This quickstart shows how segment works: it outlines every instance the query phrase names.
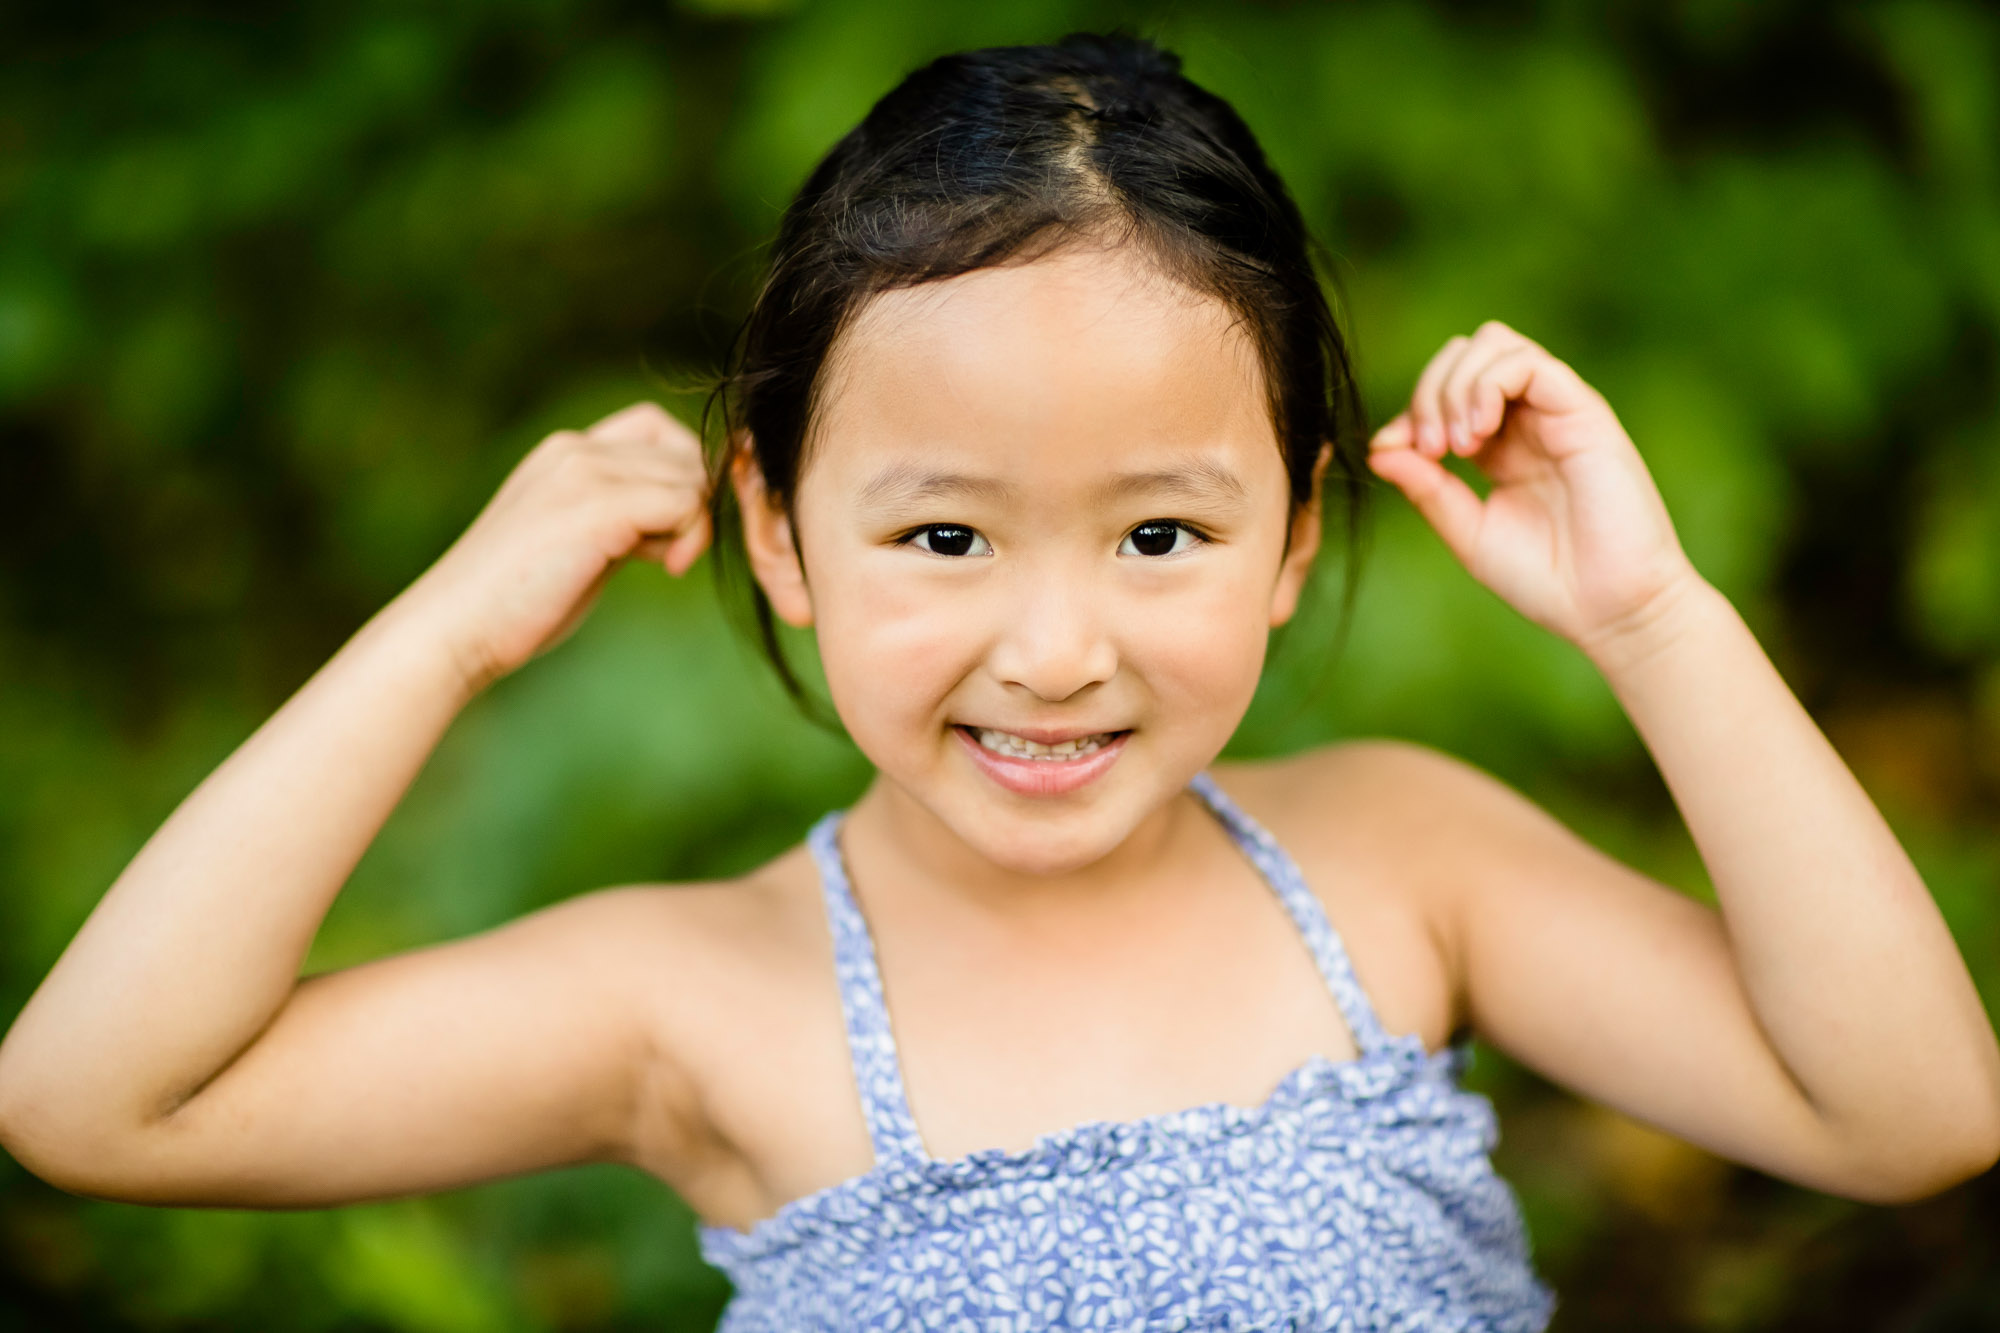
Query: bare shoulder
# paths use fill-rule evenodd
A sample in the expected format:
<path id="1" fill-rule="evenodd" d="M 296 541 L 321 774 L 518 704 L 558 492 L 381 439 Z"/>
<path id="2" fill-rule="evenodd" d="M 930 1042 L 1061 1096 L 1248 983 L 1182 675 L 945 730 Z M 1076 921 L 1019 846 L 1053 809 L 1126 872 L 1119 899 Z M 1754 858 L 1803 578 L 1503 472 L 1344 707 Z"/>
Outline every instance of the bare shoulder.
<path id="1" fill-rule="evenodd" d="M 704 1215 L 733 1215 L 759 1187 L 745 1163 L 759 1159 L 776 1127 L 764 1123 L 785 1079 L 822 1075 L 826 1053 L 840 1054 L 843 1028 L 818 877 L 806 848 L 802 843 L 742 875 L 713 881 L 621 885 L 599 891 L 571 903 L 603 957 L 630 971 L 632 995 L 649 1036 L 630 1163 L 670 1184 Z"/>
<path id="2" fill-rule="evenodd" d="M 669 970 L 688 981 L 701 977 L 719 981 L 739 969 L 756 966 L 774 949 L 782 950 L 795 932 L 806 930 L 814 919 L 800 893 L 805 848 L 798 846 L 739 876 L 700 881 L 632 883 L 596 890 L 547 910 L 573 916 L 576 930 L 593 936 L 606 954 L 630 959 L 647 975 Z"/>
<path id="3" fill-rule="evenodd" d="M 1249 808 L 1251 803 L 1314 844 L 1335 842 L 1399 868 L 1397 879 L 1413 890 L 1460 882 L 1468 867 L 1494 850 L 1494 838 L 1513 832 L 1547 829 L 1553 819 L 1508 783 L 1468 761 L 1431 746 L 1399 738 L 1367 737 L 1337 742 L 1281 758 L 1216 766 L 1216 777 Z"/>
<path id="4" fill-rule="evenodd" d="M 583 893 L 533 912 L 500 929 L 519 933 L 547 954 L 566 952 L 573 966 L 617 981 L 621 993 L 641 1006 L 648 1018 L 667 1019 L 688 1006 L 682 996 L 735 989 L 782 950 L 794 916 L 780 865 L 782 858 L 739 877 L 703 881 L 627 883 Z"/>
<path id="5" fill-rule="evenodd" d="M 1384 764 L 1408 763 L 1412 754 L 1437 753 L 1414 743 L 1391 738 L 1365 737 L 1332 742 L 1287 755 L 1265 759 L 1217 762 L 1212 770 L 1233 794 L 1248 794 L 1280 809 L 1295 803 L 1316 805 L 1338 788 L 1365 790 L 1369 780 L 1380 772 Z"/>
<path id="6" fill-rule="evenodd" d="M 1216 780 L 1292 854 L 1340 930 L 1353 957 L 1356 971 L 1391 1031 L 1420 1031 L 1434 1048 L 1467 1024 L 1457 896 L 1497 850 L 1496 839 L 1547 817 L 1506 783 L 1467 761 L 1422 743 L 1387 736 L 1341 740 L 1280 758 L 1214 765 Z"/>
<path id="7" fill-rule="evenodd" d="M 687 882 L 653 882 L 616 885 L 582 895 L 545 911 L 573 917 L 571 929 L 602 965 L 617 967 L 633 978 L 631 990 L 658 1024 L 664 1051 L 683 1049 L 692 1038 L 738 1010 L 740 1000 L 768 986 L 774 977 L 794 973 L 802 959 L 826 946 L 824 919 L 810 895 L 812 869 L 802 844 L 738 876 Z"/>
<path id="8" fill-rule="evenodd" d="M 1403 738 L 1370 736 L 1341 740 L 1272 759 L 1218 763 L 1213 769 L 1220 779 L 1265 792 L 1282 804 L 1287 794 L 1315 805 L 1331 794 L 1355 801 L 1370 800 L 1369 811 L 1378 814 L 1415 803 L 1421 805 L 1434 791 L 1505 787 L 1503 783 L 1474 764 L 1435 747 Z"/>

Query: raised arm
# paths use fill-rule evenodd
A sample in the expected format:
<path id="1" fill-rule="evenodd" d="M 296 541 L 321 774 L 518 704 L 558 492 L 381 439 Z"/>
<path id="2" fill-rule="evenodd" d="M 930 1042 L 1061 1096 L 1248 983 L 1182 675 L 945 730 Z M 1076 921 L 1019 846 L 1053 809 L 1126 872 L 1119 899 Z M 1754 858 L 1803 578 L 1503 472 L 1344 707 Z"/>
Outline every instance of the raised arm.
<path id="1" fill-rule="evenodd" d="M 1882 1202 L 1920 1197 L 1988 1169 L 2000 1155 L 2000 1047 L 1954 942 L 1925 885 L 1878 810 L 1774 668 L 1732 605 L 1688 565 L 1643 462 L 1606 404 L 1564 364 L 1503 324 L 1448 344 L 1421 379 L 1411 407 L 1377 434 L 1371 463 L 1403 489 L 1472 573 L 1526 615 L 1575 642 L 1603 672 L 1658 764 L 1718 892 L 1719 914 L 1597 853 L 1515 793 L 1452 760 L 1404 758 L 1414 785 L 1453 816 L 1457 842 L 1480 853 L 1455 860 L 1446 906 L 1471 1022 L 1504 1049 L 1559 1081 L 1720 1152 L 1826 1191 Z M 1472 458 L 1496 483 L 1484 500 L 1439 464 L 1446 449 Z"/>
<path id="2" fill-rule="evenodd" d="M 598 947 L 642 906 L 632 894 L 591 894 L 470 939 L 299 981 L 300 964 L 332 901 L 458 711 L 487 684 L 569 634 L 619 560 L 638 554 L 684 573 L 706 541 L 699 448 L 685 429 L 648 403 L 534 448 L 463 536 L 427 573 L 373 619 L 184 800 L 113 883 L 0 1043 L 0 1141 L 29 1169 L 74 1192 L 147 1202 L 284 1206 L 395 1194 L 624 1151 L 645 1037 L 619 989 L 624 972 Z"/>

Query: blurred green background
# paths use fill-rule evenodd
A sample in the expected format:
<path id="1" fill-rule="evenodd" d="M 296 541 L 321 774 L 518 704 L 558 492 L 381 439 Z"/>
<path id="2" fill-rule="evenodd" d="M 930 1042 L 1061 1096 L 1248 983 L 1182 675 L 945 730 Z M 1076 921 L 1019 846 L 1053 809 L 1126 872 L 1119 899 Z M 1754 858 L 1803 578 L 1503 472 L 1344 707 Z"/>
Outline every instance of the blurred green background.
<path id="1" fill-rule="evenodd" d="M 1993 1002 L 2000 965 L 2000 18 L 1976 4 L 1433 4 L 785 3 L 781 0 L 277 6 L 74 1 L 9 5 L 0 37 L 0 1017 L 10 1020 L 112 879 L 183 796 L 454 538 L 530 444 L 645 396 L 694 419 L 693 385 L 721 356 L 780 210 L 816 158 L 907 70 L 941 52 L 1128 22 L 1183 53 L 1189 75 L 1236 102 L 1339 261 L 1372 414 L 1387 417 L 1442 340 L 1498 316 L 1540 340 L 1607 393 L 1651 464 L 1697 566 L 1732 598 L 1905 840 Z M 687 580 L 628 567 L 575 638 L 481 697 L 456 725 L 335 906 L 308 963 L 316 971 L 465 933 L 602 884 L 735 872 L 779 850 L 867 778 L 852 749 L 803 723 L 721 617 L 705 560 Z M 604 1167 L 519 1179 L 427 1199 L 303 1213 L 147 1209 L 65 1196 L 0 1156 L 0 1329 L 400 1329 L 423 1333 L 710 1327 L 727 1289 L 695 1256 L 688 1212 L 649 1177 Z M 1869 1208 L 1785 1186 L 1570 1098 L 1485 1051 L 1473 1076 L 1502 1108 L 1501 1168 L 1516 1184 L 1565 1329 L 2000 1328 L 2000 1186 L 1992 1175 L 1915 1207 Z M 1339 562 L 1321 571 L 1324 602 L 1282 647 L 1234 753 L 1280 753 L 1342 735 L 1393 733 L 1442 746 L 1507 778 L 1607 850 L 1696 895 L 1710 890 L 1649 756 L 1581 656 L 1519 619 L 1465 576 L 1391 488 L 1387 488 L 1347 653 L 1326 661 Z"/>

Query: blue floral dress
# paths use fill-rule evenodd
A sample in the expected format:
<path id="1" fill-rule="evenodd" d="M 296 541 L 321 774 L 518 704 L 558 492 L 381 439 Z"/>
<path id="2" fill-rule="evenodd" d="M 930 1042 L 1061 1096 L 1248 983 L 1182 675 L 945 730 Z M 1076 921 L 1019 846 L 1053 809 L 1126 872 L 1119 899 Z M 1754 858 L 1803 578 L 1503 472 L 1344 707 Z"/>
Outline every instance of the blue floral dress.
<path id="1" fill-rule="evenodd" d="M 849 1045 L 877 1162 L 868 1172 L 789 1202 L 747 1230 L 701 1226 L 702 1255 L 730 1276 L 737 1290 L 720 1323 L 722 1333 L 831 1329 L 1008 1331 L 1049 1329 L 1530 1331 L 1546 1328 L 1555 1296 L 1535 1275 L 1516 1198 L 1488 1160 L 1499 1133 L 1490 1101 L 1457 1085 L 1471 1052 L 1463 1042 L 1431 1054 L 1416 1034 L 1388 1036 L 1353 973 L 1339 937 L 1290 856 L 1203 772 L 1190 785 L 1284 902 L 1353 1033 L 1360 1055 L 1337 1063 L 1316 1055 L 1286 1075 L 1262 1105 L 1213 1103 L 1122 1122 L 1096 1121 L 1045 1134 L 1028 1150 L 986 1149 L 944 1162 L 926 1154 L 907 1101 L 872 944 L 835 842 L 842 811 L 826 815 L 809 834 L 829 914 Z"/>

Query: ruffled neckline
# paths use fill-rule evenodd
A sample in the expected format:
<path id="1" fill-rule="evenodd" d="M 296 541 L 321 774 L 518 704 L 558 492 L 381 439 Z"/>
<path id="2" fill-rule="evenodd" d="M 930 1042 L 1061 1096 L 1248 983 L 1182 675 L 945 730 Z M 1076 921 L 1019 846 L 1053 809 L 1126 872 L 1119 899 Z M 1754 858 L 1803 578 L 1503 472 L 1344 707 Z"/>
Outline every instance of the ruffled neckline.
<path id="1" fill-rule="evenodd" d="M 1245 1135 L 1284 1115 L 1320 1111 L 1338 1114 L 1362 1109 L 1424 1081 L 1441 1079 L 1452 1086 L 1470 1061 L 1470 1044 L 1462 1040 L 1430 1052 L 1418 1033 L 1389 1036 L 1357 1057 L 1336 1061 L 1315 1053 L 1283 1076 L 1264 1100 L 1252 1106 L 1217 1101 L 1126 1120 L 1093 1120 L 1042 1134 L 1027 1148 L 990 1147 L 942 1161 L 907 1152 L 878 1162 L 870 1170 L 786 1202 L 746 1230 L 703 1223 L 696 1228 L 704 1257 L 718 1266 L 751 1261 L 826 1233 L 864 1223 L 888 1199 L 906 1200 L 1013 1181 L 1078 1175 L 1203 1148 Z"/>

